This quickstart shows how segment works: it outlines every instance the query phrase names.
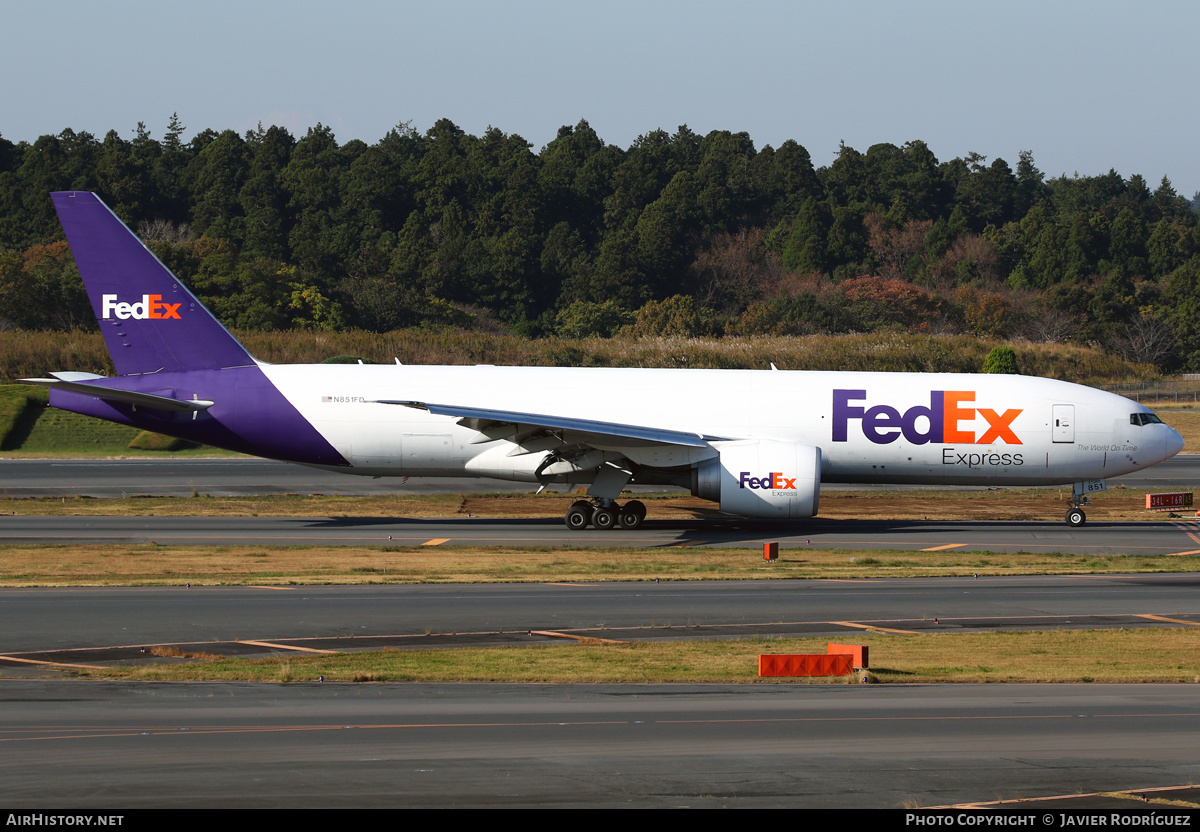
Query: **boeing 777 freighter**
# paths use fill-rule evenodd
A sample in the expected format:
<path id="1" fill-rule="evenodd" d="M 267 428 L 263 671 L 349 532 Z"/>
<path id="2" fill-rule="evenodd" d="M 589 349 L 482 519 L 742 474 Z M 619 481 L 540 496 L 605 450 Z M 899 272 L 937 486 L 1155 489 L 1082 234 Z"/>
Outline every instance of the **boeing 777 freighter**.
<path id="1" fill-rule="evenodd" d="M 646 515 L 643 502 L 615 502 L 628 484 L 675 485 L 718 504 L 725 513 L 758 518 L 800 519 L 816 516 L 822 482 L 1019 486 L 1074 484 L 1067 522 L 1082 526 L 1088 493 L 1104 488 L 1104 480 L 1160 463 L 1182 450 L 1182 437 L 1144 406 L 1113 394 L 1057 380 L 1007 375 L 457 366 L 359 365 L 272 365 L 256 360 L 94 193 L 63 191 L 52 196 L 117 372 L 114 378 L 70 371 L 24 382 L 49 386 L 51 406 L 248 454 L 367 476 L 484 477 L 535 484 L 586 484 L 589 499 L 573 503 L 564 518 L 571 529 L 639 528 Z"/>

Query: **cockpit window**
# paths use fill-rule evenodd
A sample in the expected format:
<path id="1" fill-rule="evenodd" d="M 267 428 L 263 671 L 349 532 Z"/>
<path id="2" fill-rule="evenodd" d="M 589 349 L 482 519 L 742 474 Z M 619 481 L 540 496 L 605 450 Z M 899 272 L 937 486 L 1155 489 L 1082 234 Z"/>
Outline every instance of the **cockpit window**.
<path id="1" fill-rule="evenodd" d="M 1151 424 L 1162 424 L 1162 420 L 1154 413 L 1144 412 L 1142 413 L 1133 413 L 1130 417 L 1130 421 L 1132 425 L 1141 426 Z"/>

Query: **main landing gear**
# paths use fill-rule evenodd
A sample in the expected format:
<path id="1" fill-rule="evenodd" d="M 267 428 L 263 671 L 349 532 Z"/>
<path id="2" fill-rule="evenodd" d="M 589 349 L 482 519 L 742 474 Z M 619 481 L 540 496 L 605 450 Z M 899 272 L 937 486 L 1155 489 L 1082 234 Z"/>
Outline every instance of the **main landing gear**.
<path id="1" fill-rule="evenodd" d="M 615 501 L 598 499 L 593 502 L 582 500 L 577 501 L 571 505 L 564 518 L 566 526 L 573 531 L 581 531 L 592 525 L 598 530 L 607 530 L 617 528 L 628 530 L 635 530 L 641 527 L 646 515 L 646 507 L 640 500 L 632 500 L 620 506 Z"/>

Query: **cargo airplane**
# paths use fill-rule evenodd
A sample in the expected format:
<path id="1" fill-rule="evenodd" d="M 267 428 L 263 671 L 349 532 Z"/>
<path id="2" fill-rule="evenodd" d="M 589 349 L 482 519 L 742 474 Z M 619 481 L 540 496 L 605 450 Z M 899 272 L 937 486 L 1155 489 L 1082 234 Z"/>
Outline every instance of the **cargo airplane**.
<path id="1" fill-rule="evenodd" d="M 480 477 L 537 484 L 586 484 L 588 498 L 571 504 L 564 518 L 569 529 L 639 528 L 647 515 L 642 501 L 616 502 L 627 484 L 674 485 L 718 504 L 721 512 L 753 518 L 803 519 L 817 515 L 822 482 L 1017 486 L 1074 484 L 1066 522 L 1082 526 L 1088 493 L 1103 489 L 1105 480 L 1159 463 L 1182 450 L 1182 437 L 1144 406 L 1116 395 L 1061 381 L 1012 375 L 466 366 L 356 365 L 275 365 L 256 360 L 94 193 L 76 191 L 51 195 L 118 374 L 114 378 L 70 371 L 24 382 L 50 387 L 49 404 L 62 409 L 248 454 L 365 476 Z"/>

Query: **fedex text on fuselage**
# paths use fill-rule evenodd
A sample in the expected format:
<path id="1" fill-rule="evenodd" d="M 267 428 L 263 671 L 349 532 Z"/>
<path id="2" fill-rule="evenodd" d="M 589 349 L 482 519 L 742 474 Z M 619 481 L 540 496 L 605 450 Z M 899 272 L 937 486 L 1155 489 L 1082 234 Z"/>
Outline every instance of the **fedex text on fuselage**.
<path id="1" fill-rule="evenodd" d="M 994 409 L 970 406 L 976 399 L 976 391 L 930 391 L 930 406 L 917 405 L 902 411 L 885 403 L 867 407 L 855 403 L 867 401 L 867 390 L 833 389 L 832 442 L 848 442 L 851 422 L 858 422 L 864 437 L 876 445 L 890 444 L 902 437 L 911 444 L 976 444 L 989 445 L 1000 441 L 1010 445 L 1024 444 L 1011 425 L 1023 409 L 1008 409 L 1001 413 Z M 976 413 L 987 422 L 988 428 L 980 434 L 965 426 L 976 421 Z"/>

